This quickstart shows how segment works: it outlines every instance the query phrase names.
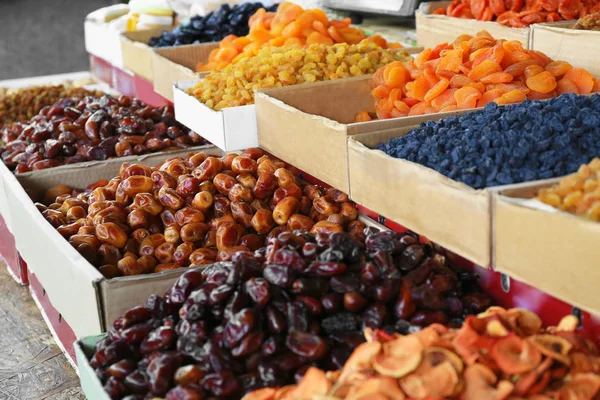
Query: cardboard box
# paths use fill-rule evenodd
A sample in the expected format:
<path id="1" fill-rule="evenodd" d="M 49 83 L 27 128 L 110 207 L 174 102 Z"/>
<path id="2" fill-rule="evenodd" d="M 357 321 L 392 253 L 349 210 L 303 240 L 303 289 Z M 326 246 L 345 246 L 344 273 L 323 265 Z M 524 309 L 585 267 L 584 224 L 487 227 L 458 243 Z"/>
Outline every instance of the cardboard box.
<path id="1" fill-rule="evenodd" d="M 152 37 L 159 36 L 166 28 L 153 29 L 127 32 L 121 34 L 120 38 L 123 64 L 123 68 L 130 71 L 139 76 L 151 82 L 153 78 L 152 61 L 152 56 L 154 49 L 147 44 Z"/>
<path id="2" fill-rule="evenodd" d="M 576 30 L 570 28 L 575 25 L 575 21 L 564 21 L 560 22 L 538 24 L 532 25 L 532 49 L 543 52 L 549 57 L 555 60 L 567 61 L 575 67 L 586 69 L 595 76 L 600 76 L 600 67 L 598 60 L 600 57 L 600 49 L 593 44 L 600 42 L 600 32 L 596 31 Z"/>
<path id="3" fill-rule="evenodd" d="M 220 111 L 215 111 L 207 107 L 195 97 L 187 93 L 187 89 L 192 88 L 197 81 L 182 81 L 174 84 L 174 106 L 176 119 L 189 128 L 224 151 L 232 151 L 241 150 L 252 147 L 258 147 L 256 112 L 255 105 L 226 108 Z"/>
<path id="4" fill-rule="evenodd" d="M 99 57 L 118 67 L 123 67 L 123 60 L 121 46 L 120 33 L 112 28 L 109 24 L 98 22 L 91 20 L 85 20 L 84 25 L 85 47 L 87 52 L 92 55 Z"/>
<path id="5" fill-rule="evenodd" d="M 220 45 L 217 43 L 205 43 L 202 44 L 179 46 L 155 49 L 152 55 L 153 83 L 155 92 L 174 103 L 174 95 L 173 86 L 176 82 L 197 80 L 207 75 L 207 73 L 195 73 L 198 62 L 207 62 L 211 51 Z"/>
<path id="6" fill-rule="evenodd" d="M 81 337 L 104 332 L 109 325 L 131 307 L 143 303 L 150 293 L 164 293 L 184 270 L 168 271 L 164 273 L 111 279 L 106 279 L 65 240 L 51 225 L 47 223 L 28 196 L 26 188 L 35 195 L 41 195 L 47 189 L 55 185 L 67 183 L 74 187 L 84 187 L 98 180 L 116 176 L 123 162 L 137 162 L 149 165 L 155 165 L 165 159 L 179 155 L 184 155 L 192 151 L 204 151 L 221 155 L 219 150 L 211 145 L 170 152 L 153 154 L 141 157 L 128 157 L 100 162 L 85 163 L 32 172 L 16 176 L 11 173 L 4 165 L 0 163 L 0 175 L 4 181 L 9 209 L 13 217 L 12 232 L 16 240 L 17 248 L 28 265 L 29 270 L 36 275 L 53 305 L 71 327 L 77 337 Z"/>
<path id="7" fill-rule="evenodd" d="M 424 236 L 455 253 L 483 267 L 489 268 L 491 264 L 491 199 L 489 190 L 476 190 L 462 183 L 454 181 L 431 169 L 409 161 L 393 158 L 378 150 L 372 150 L 378 144 L 407 133 L 416 126 L 409 126 L 403 128 L 371 133 L 358 134 L 348 137 L 348 158 L 350 186 L 350 196 L 352 200 L 375 212 Z"/>
<path id="8" fill-rule="evenodd" d="M 422 116 L 370 121 L 363 123 L 355 123 L 355 116 L 362 111 L 375 112 L 375 101 L 371 94 L 373 84 L 371 75 L 354 78 L 290 86 L 259 91 L 255 95 L 259 145 L 267 151 L 322 181 L 349 194 L 347 137 L 358 134 L 416 125 L 423 121 L 439 119 L 456 113 L 444 113 Z"/>
<path id="9" fill-rule="evenodd" d="M 88 400 L 110 400 L 110 398 L 103 389 L 103 386 L 94 371 L 89 362 L 94 352 L 94 346 L 105 337 L 105 333 L 100 335 L 97 335 L 85 337 L 75 342 L 75 351 L 78 369 L 78 373 L 83 391 Z"/>
<path id="10" fill-rule="evenodd" d="M 417 39 L 418 45 L 427 48 L 433 47 L 444 42 L 452 43 L 457 37 L 463 34 L 474 35 L 482 30 L 486 30 L 496 39 L 516 40 L 522 43 L 525 48 L 529 48 L 530 44 L 530 27 L 524 28 L 513 28 L 505 26 L 495 22 L 480 21 L 473 19 L 456 18 L 443 15 L 438 15 L 432 14 L 437 8 L 446 8 L 450 1 L 435 1 L 431 2 L 421 3 L 419 9 L 415 12 L 416 20 Z"/>
<path id="11" fill-rule="evenodd" d="M 560 299 L 597 315 L 600 315 L 600 299 L 598 292 L 600 250 L 598 243 L 600 236 L 600 224 L 542 205 L 532 204 L 526 200 L 533 198 L 540 189 L 557 183 L 559 179 L 553 179 L 508 187 L 493 196 L 493 228 L 494 268 Z"/>

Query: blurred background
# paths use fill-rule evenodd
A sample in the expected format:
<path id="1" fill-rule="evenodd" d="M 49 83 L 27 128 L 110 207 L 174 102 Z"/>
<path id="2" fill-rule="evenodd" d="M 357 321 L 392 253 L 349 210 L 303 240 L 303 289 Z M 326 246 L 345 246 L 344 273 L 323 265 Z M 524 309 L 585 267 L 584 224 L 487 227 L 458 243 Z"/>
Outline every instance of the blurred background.
<path id="1" fill-rule="evenodd" d="M 84 19 L 87 14 L 99 8 L 117 3 L 117 0 L 0 0 L 0 80 L 87 70 L 89 69 L 89 61 L 84 45 Z"/>

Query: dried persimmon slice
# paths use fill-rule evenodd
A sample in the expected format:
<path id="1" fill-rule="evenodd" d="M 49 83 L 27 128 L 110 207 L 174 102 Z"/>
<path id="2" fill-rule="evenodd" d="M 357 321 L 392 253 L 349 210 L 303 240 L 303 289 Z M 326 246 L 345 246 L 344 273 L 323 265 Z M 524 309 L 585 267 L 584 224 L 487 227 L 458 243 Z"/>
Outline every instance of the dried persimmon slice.
<path id="1" fill-rule="evenodd" d="M 542 355 L 532 344 L 516 335 L 512 335 L 498 340 L 490 352 L 492 356 L 501 370 L 508 375 L 519 374 L 529 371 L 536 367 L 542 361 Z"/>

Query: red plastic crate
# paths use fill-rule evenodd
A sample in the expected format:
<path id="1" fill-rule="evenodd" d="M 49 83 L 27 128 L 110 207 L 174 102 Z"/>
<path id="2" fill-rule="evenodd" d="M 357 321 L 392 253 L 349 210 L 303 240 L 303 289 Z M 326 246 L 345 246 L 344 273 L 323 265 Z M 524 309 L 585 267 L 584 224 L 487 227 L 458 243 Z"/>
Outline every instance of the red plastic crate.
<path id="1" fill-rule="evenodd" d="M 33 273 L 29 272 L 30 292 L 57 344 L 75 370 L 77 370 L 75 353 L 73 346 L 76 340 L 76 336 L 67 322 L 63 319 L 61 315 L 53 306 L 50 300 L 42 286 Z"/>
<path id="2" fill-rule="evenodd" d="M 24 285 L 28 285 L 27 269 L 27 265 L 21 258 L 17 250 L 14 238 L 7 226 L 2 216 L 0 214 L 0 257 L 6 266 L 9 273 L 17 283 Z"/>
<path id="3" fill-rule="evenodd" d="M 155 107 L 159 107 L 170 103 L 169 101 L 154 91 L 153 83 L 136 75 L 134 76 L 135 88 L 135 96 L 147 104 Z"/>

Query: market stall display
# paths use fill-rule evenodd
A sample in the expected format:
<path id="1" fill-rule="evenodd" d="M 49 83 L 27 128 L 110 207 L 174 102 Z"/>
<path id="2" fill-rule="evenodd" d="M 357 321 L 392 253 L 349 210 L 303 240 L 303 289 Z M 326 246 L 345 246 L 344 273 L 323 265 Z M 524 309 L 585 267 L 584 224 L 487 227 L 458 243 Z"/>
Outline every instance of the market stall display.
<path id="1" fill-rule="evenodd" d="M 434 48 L 426 49 L 415 57 L 414 61 L 392 63 L 380 69 L 373 78 L 375 88 L 372 93 L 377 102 L 376 110 L 377 118 L 393 118 L 482 107 L 491 102 L 503 105 L 520 102 L 528 98 L 534 100 L 551 98 L 566 93 L 586 94 L 600 91 L 600 81 L 587 71 L 573 66 L 566 61 L 554 61 L 542 53 L 524 48 L 519 42 L 493 39 L 487 32 L 481 32 L 476 36 L 462 35 L 451 44 L 444 43 Z M 367 121 L 373 118 L 368 112 L 362 112 L 356 116 L 357 121 Z"/>
<path id="2" fill-rule="evenodd" d="M 349 18 L 341 21 L 335 20 L 329 20 L 323 11 L 318 9 L 305 10 L 301 7 L 291 2 L 283 2 L 275 13 L 260 10 L 249 19 L 250 32 L 247 36 L 239 37 L 231 36 L 224 39 L 220 44 L 218 49 L 212 51 L 207 63 L 198 63 L 197 72 L 206 72 L 222 69 L 228 65 L 237 62 L 242 58 L 255 55 L 263 47 L 277 47 L 304 46 L 314 44 L 332 45 L 336 43 L 356 44 L 368 38 L 366 33 L 360 29 L 350 26 L 351 22 Z M 374 38 L 374 42 L 387 47 L 387 43 L 381 38 Z M 395 48 L 402 47 L 398 44 L 390 44 L 389 46 Z"/>
<path id="3" fill-rule="evenodd" d="M 480 315 L 468 317 L 461 329 L 451 329 L 435 324 L 419 332 L 405 336 L 391 335 L 381 331 L 365 330 L 368 342 L 357 347 L 341 370 L 326 372 L 312 366 L 297 384 L 278 389 L 268 388 L 248 394 L 242 400 L 309 399 L 324 398 L 347 399 L 427 399 L 436 398 L 469 400 L 514 398 L 525 399 L 569 398 L 592 399 L 600 391 L 599 354 L 597 348 L 576 331 L 578 320 L 573 316 L 566 316 L 557 326 L 544 329 L 538 316 L 526 310 L 492 307 Z"/>
<path id="4" fill-rule="evenodd" d="M 172 158 L 152 168 L 137 164 L 122 164 L 120 175 L 110 180 L 92 184 L 85 192 L 75 191 L 65 185 L 51 187 L 45 194 L 46 205 L 37 204 L 44 217 L 65 239 L 106 277 L 129 276 L 209 264 L 219 261 L 229 261 L 235 252 L 257 250 L 266 246 L 269 238 L 285 231 L 305 230 L 313 233 L 359 229 L 358 214 L 346 195 L 334 189 L 325 190 L 301 182 L 279 161 L 266 156 L 260 149 L 249 149 L 239 155 L 231 154 L 219 158 L 205 153 L 193 153 L 184 158 Z"/>
<path id="5" fill-rule="evenodd" d="M 229 264 L 214 264 L 202 270 L 190 271 L 181 276 L 165 296 L 150 296 L 145 306 L 134 307 L 114 323 L 105 339 L 98 343 L 90 363 L 112 399 L 119 399 L 129 394 L 159 396 L 174 400 L 180 395 L 238 398 L 244 393 L 267 386 L 281 386 L 293 382 L 294 376 L 301 376 L 312 364 L 331 369 L 341 368 L 354 348 L 364 341 L 361 331 L 366 327 L 405 333 L 433 323 L 447 323 L 460 325 L 465 315 L 482 312 L 490 305 L 490 298 L 479 292 L 474 274 L 449 266 L 443 254 L 429 245 L 421 244 L 413 233 L 376 232 L 368 230 L 364 233 L 322 232 L 314 235 L 299 231 L 280 233 L 272 236 L 265 251 L 237 253 Z"/>
<path id="6" fill-rule="evenodd" d="M 390 139 L 377 148 L 394 158 L 400 158 L 429 167 L 448 177 L 477 189 L 563 176 L 577 171 L 580 165 L 591 161 L 600 151 L 598 147 L 600 136 L 597 129 L 597 122 L 600 115 L 600 95 L 580 96 L 570 94 L 546 101 L 530 101 L 503 107 L 491 103 L 482 110 L 455 117 L 444 118 L 436 122 L 430 121 L 400 137 Z"/>
<path id="7" fill-rule="evenodd" d="M 112 157 L 121 157 L 144 154 L 169 149 L 189 147 L 205 143 L 201 137 L 179 124 L 175 119 L 172 107 L 168 106 L 157 108 L 147 106 L 139 100 L 123 96 L 116 98 L 98 93 L 80 98 L 72 97 L 63 98 L 42 108 L 37 116 L 28 121 L 18 122 L 4 126 L 0 131 L 2 142 L 0 149 L 2 160 L 7 167 L 19 173 L 94 160 L 105 160 Z M 93 94 L 87 92 L 73 93 L 69 94 Z"/>
<path id="8" fill-rule="evenodd" d="M 332 80 L 375 73 L 378 67 L 386 65 L 391 62 L 408 58 L 407 53 L 387 51 L 374 42 L 364 41 L 354 45 L 344 43 L 332 45 L 314 44 L 304 48 L 268 47 L 261 50 L 253 57 L 247 57 L 229 65 L 220 71 L 213 71 L 188 91 L 210 108 L 218 111 L 224 108 L 254 104 L 254 94 L 257 90 L 311 82 Z"/>
<path id="9" fill-rule="evenodd" d="M 521 28 L 536 23 L 578 19 L 594 12 L 600 11 L 600 4 L 592 0 L 588 0 L 575 2 L 566 0 L 556 1 L 513 1 L 495 0 L 488 2 L 484 0 L 454 0 L 445 8 L 440 8 L 434 13 L 460 18 L 472 18 L 484 21 L 492 21 L 515 28 Z"/>
<path id="10" fill-rule="evenodd" d="M 86 23 L 92 50 L 97 45 L 92 68 L 122 93 L 141 92 L 153 101 L 105 94 L 70 85 L 33 87 L 0 95 L 0 237 L 27 261 L 31 291 L 55 337 L 68 358 L 78 349 L 78 371 L 86 395 L 95 399 L 362 400 L 407 399 L 590 400 L 600 396 L 600 355 L 595 344 L 600 336 L 600 303 L 597 292 L 600 150 L 600 85 L 592 43 L 598 5 L 590 1 L 458 1 L 429 4 L 429 19 L 417 14 L 417 25 L 452 37 L 447 44 L 434 35 L 435 43 L 413 58 L 400 46 L 344 20 L 330 19 L 325 11 L 283 2 L 275 9 L 260 3 L 215 6 L 211 14 L 193 17 L 172 31 L 158 27 L 174 16 L 161 2 L 139 2 L 125 18 L 131 30 L 115 40 L 107 21 L 124 13 L 123 6 Z"/>
<path id="11" fill-rule="evenodd" d="M 223 4 L 218 9 L 203 16 L 193 16 L 188 23 L 178 26 L 171 31 L 165 31 L 159 36 L 151 38 L 148 44 L 152 47 L 165 47 L 214 42 L 219 42 L 229 35 L 244 36 L 248 34 L 250 29 L 248 23 L 250 17 L 256 13 L 259 9 L 264 8 L 269 12 L 276 11 L 277 6 L 266 7 L 260 2 L 255 3 L 248 3 L 238 4 L 231 7 L 227 4 Z"/>

